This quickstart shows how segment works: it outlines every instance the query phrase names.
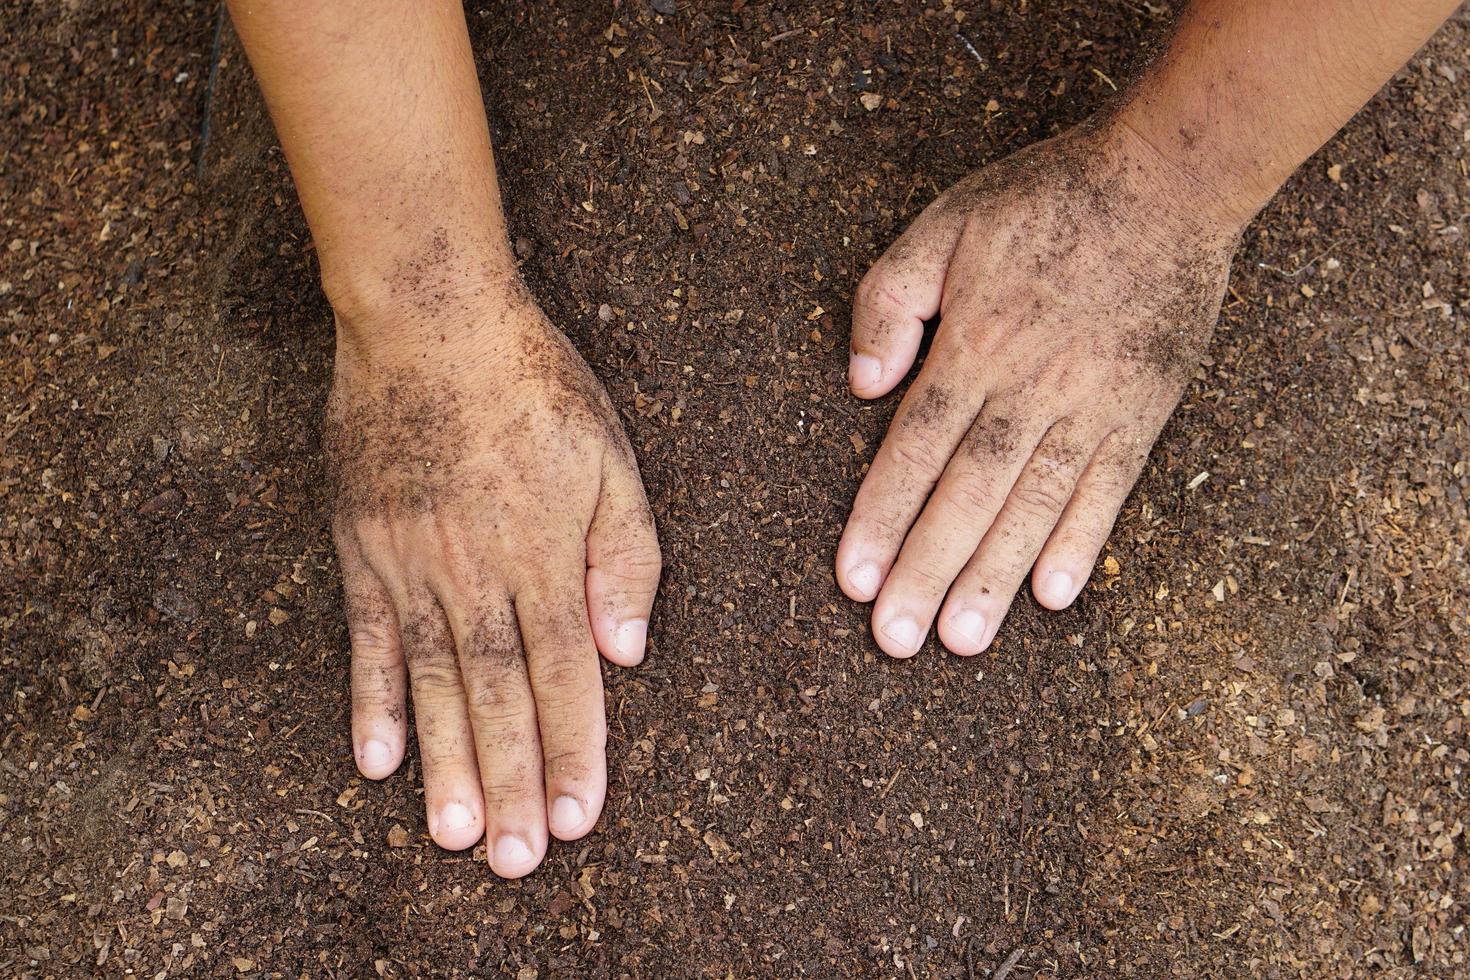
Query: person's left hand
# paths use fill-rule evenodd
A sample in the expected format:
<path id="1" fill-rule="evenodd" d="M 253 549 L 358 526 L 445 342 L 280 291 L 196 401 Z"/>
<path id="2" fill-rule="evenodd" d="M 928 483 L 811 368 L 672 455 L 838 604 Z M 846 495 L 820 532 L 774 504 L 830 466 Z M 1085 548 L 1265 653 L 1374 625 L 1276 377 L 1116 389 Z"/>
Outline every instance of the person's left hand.
<path id="1" fill-rule="evenodd" d="M 1056 611 L 1075 601 L 1159 432 L 1174 408 L 1210 339 L 1240 227 L 1208 219 L 1207 192 L 1167 168 L 1129 131 L 1088 127 L 1026 149 L 962 180 L 933 203 L 872 268 L 857 289 L 848 382 L 858 397 L 877 398 L 893 390 L 915 362 L 926 319 L 942 316 L 931 352 L 905 397 L 858 493 L 837 554 L 837 580 L 849 598 L 875 602 L 871 621 L 878 645 L 895 658 L 915 655 L 935 621 L 943 644 L 958 654 L 973 655 L 989 647 L 1029 569 L 1037 601 Z"/>

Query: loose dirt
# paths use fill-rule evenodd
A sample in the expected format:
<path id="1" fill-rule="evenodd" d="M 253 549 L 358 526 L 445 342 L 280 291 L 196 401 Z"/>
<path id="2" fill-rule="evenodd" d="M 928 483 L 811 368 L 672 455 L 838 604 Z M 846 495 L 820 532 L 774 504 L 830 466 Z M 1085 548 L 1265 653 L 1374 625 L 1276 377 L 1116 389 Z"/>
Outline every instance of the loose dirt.
<path id="1" fill-rule="evenodd" d="M 471 27 L 497 142 L 512 233 L 530 288 L 606 384 L 638 454 L 665 548 L 665 575 L 645 666 L 608 673 L 610 800 L 597 830 L 520 883 L 495 881 L 477 853 L 445 854 L 426 838 L 415 764 L 379 785 L 356 777 L 348 739 L 347 644 L 318 443 L 333 341 L 306 231 L 239 47 L 226 26 L 210 98 L 213 2 L 7 2 L 0 13 L 0 373 L 0 974 L 17 975 L 895 976 L 1468 976 L 1466 819 L 1470 715 L 1469 463 L 1470 20 L 1463 13 L 1293 180 L 1245 237 L 1217 335 L 1076 609 L 1055 616 L 1022 599 L 992 652 L 966 661 L 930 648 L 907 663 L 882 657 L 830 572 L 843 517 L 897 402 L 859 403 L 844 388 L 849 297 L 864 270 L 926 203 L 967 172 L 1079 120 L 1106 100 L 1168 16 L 1159 4 L 1083 2 L 762 3 L 544 3 L 472 4 Z"/>

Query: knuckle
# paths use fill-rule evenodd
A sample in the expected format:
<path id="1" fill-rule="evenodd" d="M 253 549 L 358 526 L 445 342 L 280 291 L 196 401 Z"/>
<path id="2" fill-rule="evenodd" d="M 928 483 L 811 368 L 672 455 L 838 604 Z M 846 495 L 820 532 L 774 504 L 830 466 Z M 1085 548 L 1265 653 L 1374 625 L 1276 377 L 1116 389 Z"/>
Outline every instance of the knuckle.
<path id="1" fill-rule="evenodd" d="M 878 308 L 890 298 L 886 272 L 881 258 L 878 263 L 871 267 L 861 280 L 855 292 L 855 306 L 873 310 Z"/>
<path id="2" fill-rule="evenodd" d="M 503 806 L 511 802 L 534 798 L 536 792 L 539 788 L 539 779 L 533 781 L 529 774 L 519 773 L 483 779 L 481 784 L 482 792 L 487 804 L 497 804 Z"/>
<path id="3" fill-rule="evenodd" d="M 551 709 L 566 707 L 583 702 L 591 692 L 593 682 L 598 676 L 595 670 L 589 670 L 589 665 L 583 657 L 557 656 L 547 660 L 539 666 L 536 679 L 537 700 Z"/>
<path id="4" fill-rule="evenodd" d="M 928 597 L 942 596 L 951 583 L 951 578 L 930 562 L 914 562 L 905 572 L 910 586 L 917 586 L 916 591 Z"/>
<path id="5" fill-rule="evenodd" d="M 970 522 L 976 525 L 987 525 L 993 521 L 999 509 L 997 495 L 989 482 L 974 475 L 956 481 L 950 492 L 953 503 Z"/>
<path id="6" fill-rule="evenodd" d="M 420 753 L 426 778 L 426 788 L 431 784 L 435 784 L 441 794 L 450 785 L 460 781 L 456 778 L 457 771 L 462 769 L 466 761 L 465 754 L 469 747 L 459 741 L 440 743 L 420 738 Z"/>
<path id="7" fill-rule="evenodd" d="M 849 534 L 881 544 L 895 545 L 904 538 L 910 525 L 888 509 L 879 507 L 868 507 L 855 510 L 849 522 Z"/>
<path id="8" fill-rule="evenodd" d="M 1013 489 L 1011 496 L 1014 505 L 1024 514 L 1036 517 L 1054 517 L 1064 510 L 1066 502 L 1062 487 L 1052 483 L 1034 482 L 1022 482 Z"/>
<path id="9" fill-rule="evenodd" d="M 380 618 L 365 616 L 359 616 L 349 626 L 349 641 L 353 657 L 367 657 L 373 659 L 388 659 L 396 657 L 398 649 L 398 639 L 386 617 Z"/>
<path id="10" fill-rule="evenodd" d="M 363 543 L 364 533 L 373 522 L 368 520 L 360 513 L 347 512 L 337 509 L 331 515 L 330 524 L 333 540 L 339 551 L 350 551 Z"/>
<path id="11" fill-rule="evenodd" d="M 569 684 L 567 685 L 544 685 L 536 689 L 536 698 L 539 716 L 554 723 L 557 716 L 568 716 L 576 713 L 584 707 L 590 693 L 590 684 Z"/>
<path id="12" fill-rule="evenodd" d="M 1115 513 L 1110 512 L 1098 515 L 1094 519 L 1070 528 L 1066 534 L 1059 542 L 1056 551 L 1056 560 L 1070 561 L 1078 567 L 1088 569 L 1089 574 L 1099 560 L 1103 549 L 1115 525 Z"/>
<path id="13" fill-rule="evenodd" d="M 544 544 L 528 543 L 522 550 L 524 559 L 512 574 L 515 608 L 524 625 L 529 618 L 533 622 L 544 620 L 549 626 L 565 615 L 563 608 L 567 603 L 564 597 L 569 583 L 575 581 L 576 573 L 567 555 L 557 547 L 549 547 Z"/>
<path id="14" fill-rule="evenodd" d="M 432 553 L 440 575 L 458 591 L 468 591 L 474 583 L 477 563 L 473 557 L 464 532 L 457 521 L 449 518 L 437 511 L 431 515 L 431 523 L 426 531 L 432 538 Z"/>
<path id="15" fill-rule="evenodd" d="M 982 578 L 993 596 L 997 597 L 1008 605 L 1012 599 L 1019 585 L 1024 579 L 1031 564 L 1029 555 L 1014 548 L 1009 548 L 1000 553 L 987 556 L 983 562 Z"/>
<path id="16" fill-rule="evenodd" d="M 448 783 L 457 781 L 468 765 L 473 766 L 472 754 L 475 750 L 472 742 L 458 734 L 444 731 L 435 731 L 427 736 L 421 731 L 418 738 L 419 751 L 424 763 L 426 776 L 425 785 L 427 790 L 431 784 L 441 788 Z"/>
<path id="17" fill-rule="evenodd" d="M 392 538 L 385 519 L 356 516 L 350 518 L 339 515 L 333 518 L 332 528 L 333 540 L 339 554 L 366 559 L 368 555 L 393 554 Z"/>
<path id="18" fill-rule="evenodd" d="M 375 688 L 368 690 L 353 690 L 351 697 L 351 708 L 353 715 L 359 718 L 387 714 L 391 715 L 395 713 L 394 709 L 400 709 L 397 714 L 402 715 L 398 697 L 392 692 L 384 688 Z"/>
<path id="19" fill-rule="evenodd" d="M 1004 535 L 999 541 L 981 548 L 964 571 L 961 581 L 966 592 L 983 598 L 991 602 L 1000 601 L 1008 605 L 1018 583 L 1023 576 L 1025 567 L 1030 564 L 1028 557 Z"/>
<path id="20" fill-rule="evenodd" d="M 610 550 L 604 571 L 615 578 L 632 583 L 639 583 L 658 578 L 662 571 L 662 554 L 657 544 L 639 536 L 615 545 Z"/>
<path id="21" fill-rule="evenodd" d="M 663 556 L 656 537 L 650 526 L 645 534 L 640 536 L 627 561 L 628 565 L 646 575 L 650 574 L 656 576 L 663 570 Z"/>
<path id="22" fill-rule="evenodd" d="M 938 471 L 942 465 L 941 455 L 938 449 L 926 439 L 912 437 L 895 441 L 890 448 L 890 455 L 895 463 L 911 470 L 930 473 Z"/>
<path id="23" fill-rule="evenodd" d="M 1127 480 L 1131 484 L 1136 475 L 1146 465 L 1152 446 L 1153 438 L 1124 430 L 1114 430 L 1096 453 L 1100 465 L 1110 472 L 1117 474 L 1128 474 Z"/>
<path id="24" fill-rule="evenodd" d="M 605 736 L 600 736 L 595 732 L 589 732 L 579 738 L 577 745 L 560 750 L 546 752 L 543 763 L 546 773 L 563 782 L 579 781 L 589 775 L 597 765 L 599 753 L 605 749 Z"/>
<path id="25" fill-rule="evenodd" d="M 524 693 L 522 688 L 505 682 L 505 678 L 481 678 L 471 685 L 467 693 L 468 704 L 474 715 L 477 727 L 486 726 L 498 731 L 503 731 L 521 720 L 525 715 Z"/>
<path id="26" fill-rule="evenodd" d="M 344 584 L 343 600 L 350 640 L 354 643 L 396 645 L 395 619 L 391 605 L 375 583 L 349 578 Z"/>
<path id="27" fill-rule="evenodd" d="M 410 672 L 414 688 L 418 694 L 435 699 L 446 697 L 461 690 L 461 679 L 457 663 L 451 658 L 435 656 L 416 659 L 410 666 Z"/>

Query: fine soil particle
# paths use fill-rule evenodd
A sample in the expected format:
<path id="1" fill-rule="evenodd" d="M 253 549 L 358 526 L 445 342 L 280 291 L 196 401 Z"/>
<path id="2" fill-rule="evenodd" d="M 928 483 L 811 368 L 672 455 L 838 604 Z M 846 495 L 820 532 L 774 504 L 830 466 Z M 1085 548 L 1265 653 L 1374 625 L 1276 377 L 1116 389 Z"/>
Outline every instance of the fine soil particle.
<path id="1" fill-rule="evenodd" d="M 228 26 L 213 99 L 206 100 L 216 4 L 6 1 L 0 9 L 0 313 L 5 319 L 0 480 L 0 974 L 36 975 L 926 976 L 1465 976 L 1470 695 L 1470 463 L 1470 267 L 1466 260 L 1469 34 L 1463 13 L 1307 166 L 1246 235 L 1218 330 L 1077 607 L 1055 616 L 1021 596 L 992 651 L 964 661 L 930 647 L 908 662 L 885 659 L 832 579 L 832 555 L 854 492 L 899 398 L 861 404 L 844 389 L 850 298 L 865 269 L 929 201 L 971 170 L 1086 117 L 1165 24 L 1158 5 L 1097 2 L 475 4 L 469 18 L 500 157 L 511 230 L 530 290 L 605 382 L 641 463 L 666 558 L 646 664 L 608 672 L 609 802 L 596 831 L 515 884 L 492 878 L 482 852 L 445 854 L 426 838 L 416 755 L 382 784 L 359 779 L 350 752 L 347 641 L 318 436 L 331 374 L 332 328 L 284 164 Z"/>

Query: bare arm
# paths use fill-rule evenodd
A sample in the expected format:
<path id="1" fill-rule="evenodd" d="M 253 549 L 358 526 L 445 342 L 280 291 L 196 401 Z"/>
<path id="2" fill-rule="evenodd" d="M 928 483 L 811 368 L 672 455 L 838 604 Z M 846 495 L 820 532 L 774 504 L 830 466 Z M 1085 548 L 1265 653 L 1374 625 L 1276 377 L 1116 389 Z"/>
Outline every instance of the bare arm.
<path id="1" fill-rule="evenodd" d="M 514 275 L 514 263 L 507 244 L 487 122 L 461 4 L 452 0 L 409 2 L 262 0 L 230 0 L 230 10 L 275 122 L 319 254 L 324 287 L 339 314 L 375 313 L 408 287 L 406 280 L 426 270 L 458 293 Z"/>
<path id="2" fill-rule="evenodd" d="M 1137 80 L 1116 119 L 1167 159 L 1190 174 L 1223 204 L 1222 220 L 1243 223 L 1264 205 L 1294 170 L 1343 126 L 1460 5 L 1460 0 L 1194 0 L 1183 14 L 1163 55 Z"/>
<path id="3" fill-rule="evenodd" d="M 625 667 L 640 662 L 661 562 L 634 456 L 604 389 L 522 286 L 506 242 L 489 136 L 464 18 L 459 0 L 231 0 L 230 7 L 279 132 L 319 254 L 324 288 L 337 316 L 337 356 L 323 437 L 334 493 L 333 531 L 342 570 L 352 654 L 353 746 L 360 771 L 374 779 L 394 772 L 406 752 L 406 697 L 413 695 L 429 832 L 443 847 L 467 849 L 484 835 L 491 868 L 505 877 L 526 875 L 543 859 L 550 835 L 571 841 L 592 830 L 606 792 L 606 730 L 598 655 Z"/>

